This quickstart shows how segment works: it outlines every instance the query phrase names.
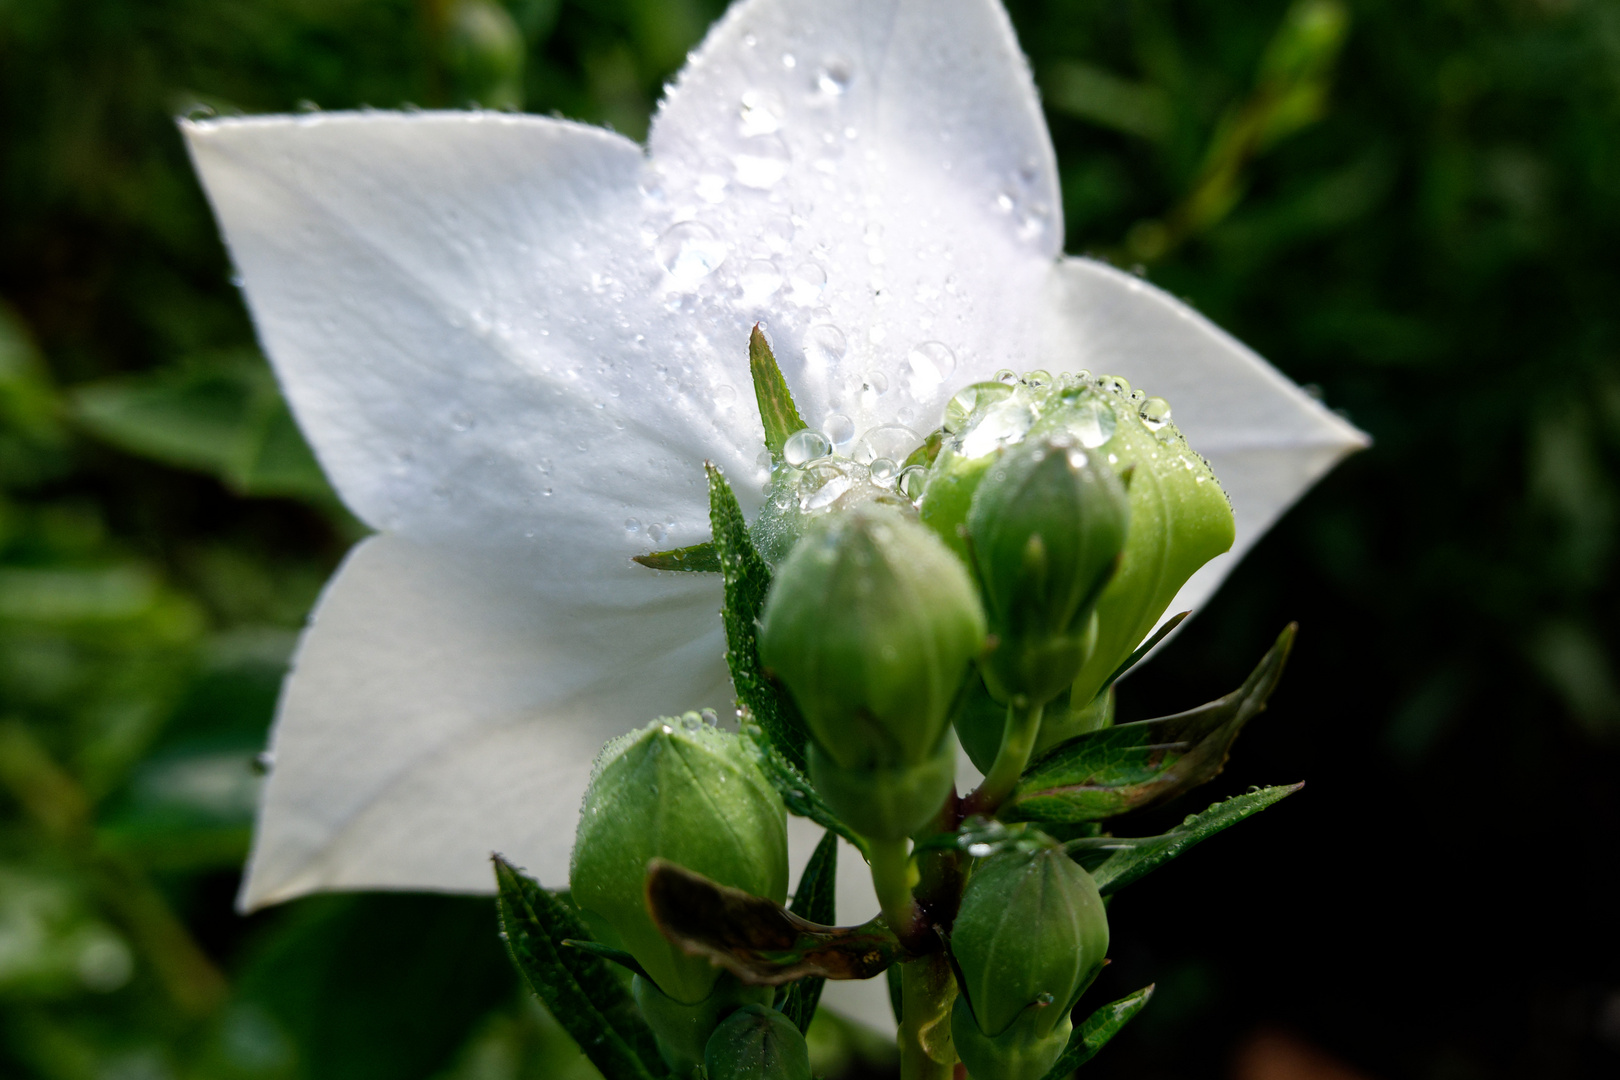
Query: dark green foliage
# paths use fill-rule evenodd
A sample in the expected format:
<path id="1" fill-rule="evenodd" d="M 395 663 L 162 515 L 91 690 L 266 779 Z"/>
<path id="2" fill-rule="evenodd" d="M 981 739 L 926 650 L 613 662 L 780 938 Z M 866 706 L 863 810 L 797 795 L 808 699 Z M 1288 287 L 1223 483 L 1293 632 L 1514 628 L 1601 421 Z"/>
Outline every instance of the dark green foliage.
<path id="1" fill-rule="evenodd" d="M 812 922 L 830 925 L 836 923 L 836 891 L 838 848 L 838 835 L 829 829 L 818 844 L 801 877 L 798 888 L 788 908 L 792 913 Z M 781 1011 L 796 1024 L 801 1032 L 807 1031 L 820 999 L 825 980 L 817 977 L 807 977 L 790 984 L 780 1006 Z"/>
<path id="2" fill-rule="evenodd" d="M 569 939 L 590 940 L 584 924 L 567 905 L 496 855 L 494 862 L 498 884 L 501 933 L 515 965 L 555 1018 L 609 1080 L 654 1080 L 667 1074 L 650 1031 L 630 995 L 606 961 L 585 950 L 563 945 Z"/>

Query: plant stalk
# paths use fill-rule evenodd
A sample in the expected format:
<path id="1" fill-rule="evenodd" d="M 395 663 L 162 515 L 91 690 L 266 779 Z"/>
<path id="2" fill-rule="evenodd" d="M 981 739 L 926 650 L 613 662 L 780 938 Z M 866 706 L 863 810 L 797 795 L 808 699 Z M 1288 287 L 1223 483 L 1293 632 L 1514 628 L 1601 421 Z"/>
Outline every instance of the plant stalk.
<path id="1" fill-rule="evenodd" d="M 1030 759 L 1040 728 L 1044 704 L 1021 704 L 1016 698 L 1009 704 L 1007 718 L 996 758 L 984 781 L 965 801 L 964 816 L 992 814 L 1013 790 Z"/>
<path id="2" fill-rule="evenodd" d="M 952 1080 L 956 1058 L 950 1038 L 950 1015 L 956 992 L 955 982 L 947 959 L 941 952 L 902 964 L 902 1019 L 899 1037 L 901 1053 L 900 1080 Z"/>

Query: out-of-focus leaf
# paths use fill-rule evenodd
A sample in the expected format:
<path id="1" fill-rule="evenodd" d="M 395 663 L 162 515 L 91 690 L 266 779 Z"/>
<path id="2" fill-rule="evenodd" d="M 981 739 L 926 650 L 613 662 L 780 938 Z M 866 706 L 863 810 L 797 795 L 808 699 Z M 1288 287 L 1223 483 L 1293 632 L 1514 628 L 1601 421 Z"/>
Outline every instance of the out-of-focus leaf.
<path id="1" fill-rule="evenodd" d="M 591 940 L 580 918 L 556 897 L 496 855 L 494 862 L 499 892 L 498 903 L 502 934 L 512 961 L 547 1008 L 608 1080 L 652 1080 L 667 1075 L 653 1037 L 628 993 L 604 960 L 584 950 L 563 945 L 566 940 Z"/>
<path id="2" fill-rule="evenodd" d="M 210 473 L 245 495 L 300 497 L 326 506 L 336 499 L 296 426 L 267 366 L 253 354 L 228 353 L 200 358 L 184 366 L 82 387 L 72 395 L 72 410 L 79 423 L 94 434 L 126 451 L 184 468 Z"/>
<path id="3" fill-rule="evenodd" d="M 1289 625 L 1241 688 L 1202 707 L 1168 717 L 1116 726 L 1080 736 L 1058 745 L 1030 766 L 1000 812 L 1009 819 L 1065 824 L 1104 819 L 1167 798 L 1205 782 L 1221 772 L 1234 740 L 1249 720 L 1258 715 L 1278 682 L 1294 638 L 1296 627 Z"/>
<path id="4" fill-rule="evenodd" d="M 1155 141 L 1162 139 L 1169 133 L 1172 121 L 1171 98 L 1163 89 L 1123 78 L 1096 66 L 1072 60 L 1066 60 L 1051 66 L 1041 74 L 1042 100 L 1048 107 L 1124 133 Z"/>
<path id="5" fill-rule="evenodd" d="M 0 998 L 51 998 L 69 996 L 83 991 L 106 992 L 122 987 L 132 975 L 135 961 L 127 944 L 115 931 L 93 915 L 82 884 L 61 873 L 22 865 L 0 863 Z"/>

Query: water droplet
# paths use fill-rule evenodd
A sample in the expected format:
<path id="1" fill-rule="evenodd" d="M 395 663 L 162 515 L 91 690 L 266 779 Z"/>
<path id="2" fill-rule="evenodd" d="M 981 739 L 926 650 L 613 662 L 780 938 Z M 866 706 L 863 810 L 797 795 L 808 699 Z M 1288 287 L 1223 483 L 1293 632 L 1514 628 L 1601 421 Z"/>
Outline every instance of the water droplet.
<path id="1" fill-rule="evenodd" d="M 823 267 L 817 263 L 808 261 L 801 264 L 792 271 L 790 283 L 792 301 L 801 306 L 809 306 L 817 301 L 827 282 L 827 276 Z"/>
<path id="2" fill-rule="evenodd" d="M 209 119 L 216 116 L 216 111 L 212 106 L 205 103 L 198 102 L 190 105 L 183 110 L 183 115 L 187 120 L 198 121 Z"/>
<path id="3" fill-rule="evenodd" d="M 853 422 L 848 416 L 838 413 L 828 415 L 822 426 L 822 431 L 833 446 L 840 446 L 849 442 L 855 436 L 855 427 Z"/>
<path id="4" fill-rule="evenodd" d="M 808 512 L 825 509 L 850 490 L 854 481 L 848 476 L 840 472 L 835 474 L 811 493 L 801 499 L 801 510 Z"/>
<path id="5" fill-rule="evenodd" d="M 843 359 L 847 350 L 847 341 L 842 331 L 829 324 L 818 324 L 807 331 L 804 346 L 805 355 L 812 364 L 823 367 L 830 367 Z"/>
<path id="6" fill-rule="evenodd" d="M 751 89 L 742 94 L 739 112 L 740 130 L 743 135 L 748 136 L 772 134 L 780 128 L 785 110 L 779 98 L 771 92 Z"/>
<path id="7" fill-rule="evenodd" d="M 1038 369 L 1024 373 L 1023 382 L 1032 389 L 1043 390 L 1049 388 L 1053 385 L 1053 378 L 1049 372 L 1043 369 Z"/>
<path id="8" fill-rule="evenodd" d="M 1171 416 L 1171 409 L 1169 403 L 1161 397 L 1150 397 L 1141 403 L 1139 415 L 1146 427 L 1152 431 L 1158 431 L 1169 423 Z"/>
<path id="9" fill-rule="evenodd" d="M 883 458 L 898 462 L 905 460 L 922 441 L 922 437 L 910 428 L 896 424 L 877 426 L 867 431 L 854 447 L 851 455 L 855 461 L 865 464 Z"/>
<path id="10" fill-rule="evenodd" d="M 717 406 L 723 409 L 728 408 L 736 401 L 736 390 L 732 386 L 723 384 L 715 389 L 713 398 Z"/>
<path id="11" fill-rule="evenodd" d="M 872 479 L 877 483 L 887 485 L 895 480 L 900 471 L 898 463 L 889 458 L 879 457 L 873 459 L 868 465 Z"/>
<path id="12" fill-rule="evenodd" d="M 1009 385 L 1013 385 L 1019 382 L 1019 378 L 1016 372 L 1010 369 L 1004 368 L 997 371 L 993 377 L 995 381 Z"/>
<path id="13" fill-rule="evenodd" d="M 771 188 L 786 175 L 791 159 L 791 154 L 787 145 L 779 136 L 772 134 L 754 135 L 745 141 L 744 148 L 732 160 L 738 182 L 747 187 L 763 190 Z"/>
<path id="14" fill-rule="evenodd" d="M 926 481 L 927 467 L 920 465 L 912 465 L 902 470 L 898 477 L 897 486 L 901 493 L 914 502 L 921 498 Z"/>
<path id="15" fill-rule="evenodd" d="M 241 289 L 245 287 L 245 278 L 239 273 L 233 273 L 230 277 L 230 284 L 237 289 Z"/>
<path id="16" fill-rule="evenodd" d="M 792 218 L 783 214 L 774 216 L 766 221 L 761 231 L 761 239 L 772 252 L 784 255 L 789 249 L 796 230 Z"/>
<path id="17" fill-rule="evenodd" d="M 314 101 L 308 98 L 304 98 L 297 101 L 295 108 L 298 113 L 312 114 L 321 111 L 320 106 Z"/>
<path id="18" fill-rule="evenodd" d="M 629 534 L 634 534 L 639 532 L 641 528 L 641 524 L 638 519 L 632 517 L 625 520 L 624 525 L 625 531 Z"/>
<path id="19" fill-rule="evenodd" d="M 957 392 L 947 404 L 942 425 L 945 431 L 952 434 L 960 434 L 975 412 L 1007 397 L 1012 393 L 1011 387 L 1001 383 L 975 383 Z"/>
<path id="20" fill-rule="evenodd" d="M 990 453 L 998 447 L 1022 439 L 1034 422 L 1036 417 L 1022 396 L 1014 395 L 976 414 L 971 427 L 962 438 L 961 451 L 964 456 L 974 458 Z"/>
<path id="21" fill-rule="evenodd" d="M 934 392 L 940 384 L 954 372 L 956 365 L 955 353 L 947 346 L 939 341 L 929 341 L 918 344 L 909 352 L 907 359 L 910 370 L 909 381 L 912 395 L 920 399 Z"/>
<path id="22" fill-rule="evenodd" d="M 1089 395 L 1074 404 L 1065 421 L 1066 425 L 1083 447 L 1094 448 L 1102 445 L 1112 438 L 1116 430 L 1117 420 L 1114 410 L 1105 402 Z"/>
<path id="23" fill-rule="evenodd" d="M 852 80 L 852 72 L 848 62 L 838 59 L 830 59 L 821 65 L 816 74 L 815 89 L 826 98 L 839 98 L 846 93 Z"/>
<path id="24" fill-rule="evenodd" d="M 790 70 L 796 68 L 797 64 L 797 59 L 795 55 L 791 53 L 782 53 L 781 62 L 783 67 Z"/>
<path id="25" fill-rule="evenodd" d="M 745 265 L 739 275 L 738 280 L 744 302 L 753 305 L 762 304 L 775 294 L 782 285 L 783 277 L 773 261 L 762 259 L 756 259 Z"/>
<path id="26" fill-rule="evenodd" d="M 679 286 L 690 288 L 714 271 L 726 258 L 726 246 L 708 226 L 696 221 L 686 221 L 673 226 L 662 234 L 655 245 L 655 254 L 661 264 Z"/>
<path id="27" fill-rule="evenodd" d="M 988 856 L 993 853 L 993 846 L 987 843 L 979 842 L 970 844 L 967 850 L 969 855 L 976 858 L 983 858 Z"/>
<path id="28" fill-rule="evenodd" d="M 477 424 L 474 417 L 471 413 L 464 411 L 458 411 L 451 414 L 450 421 L 452 428 L 458 432 L 465 432 L 470 430 Z"/>
<path id="29" fill-rule="evenodd" d="M 868 374 L 865 379 L 865 387 L 878 395 L 885 393 L 890 385 L 887 375 L 881 371 L 875 371 Z"/>
<path id="30" fill-rule="evenodd" d="M 1103 389 L 1127 398 L 1132 392 L 1131 384 L 1123 377 L 1111 375 L 1099 375 L 1096 384 Z"/>
<path id="31" fill-rule="evenodd" d="M 784 458 L 789 465 L 799 468 L 814 460 L 827 456 L 832 449 L 828 440 L 822 433 L 806 428 L 789 436 L 784 445 Z"/>

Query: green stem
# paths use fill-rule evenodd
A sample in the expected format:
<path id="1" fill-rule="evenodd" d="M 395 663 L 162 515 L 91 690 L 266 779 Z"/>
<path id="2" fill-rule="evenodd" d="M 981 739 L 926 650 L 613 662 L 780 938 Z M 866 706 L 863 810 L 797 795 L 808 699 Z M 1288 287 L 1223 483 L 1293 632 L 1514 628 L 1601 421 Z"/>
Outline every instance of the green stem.
<path id="1" fill-rule="evenodd" d="M 893 841 L 868 838 L 869 852 L 869 863 L 875 890 L 884 914 L 893 930 L 904 939 L 915 920 L 916 905 L 912 895 L 913 882 L 911 878 L 909 842 L 904 839 Z"/>
<path id="2" fill-rule="evenodd" d="M 970 814 L 992 814 L 1013 790 L 1027 765 L 1039 733 L 1044 704 L 1020 704 L 1016 698 L 1009 704 L 1007 718 L 997 756 L 983 783 L 968 797 L 966 810 Z"/>
<path id="3" fill-rule="evenodd" d="M 949 1051 L 950 1013 L 955 994 L 955 982 L 944 954 L 937 953 L 902 965 L 902 1018 L 900 1035 L 901 1063 L 900 1080 L 952 1080 L 955 1055 Z M 943 1064 L 937 1057 L 948 1058 Z"/>

